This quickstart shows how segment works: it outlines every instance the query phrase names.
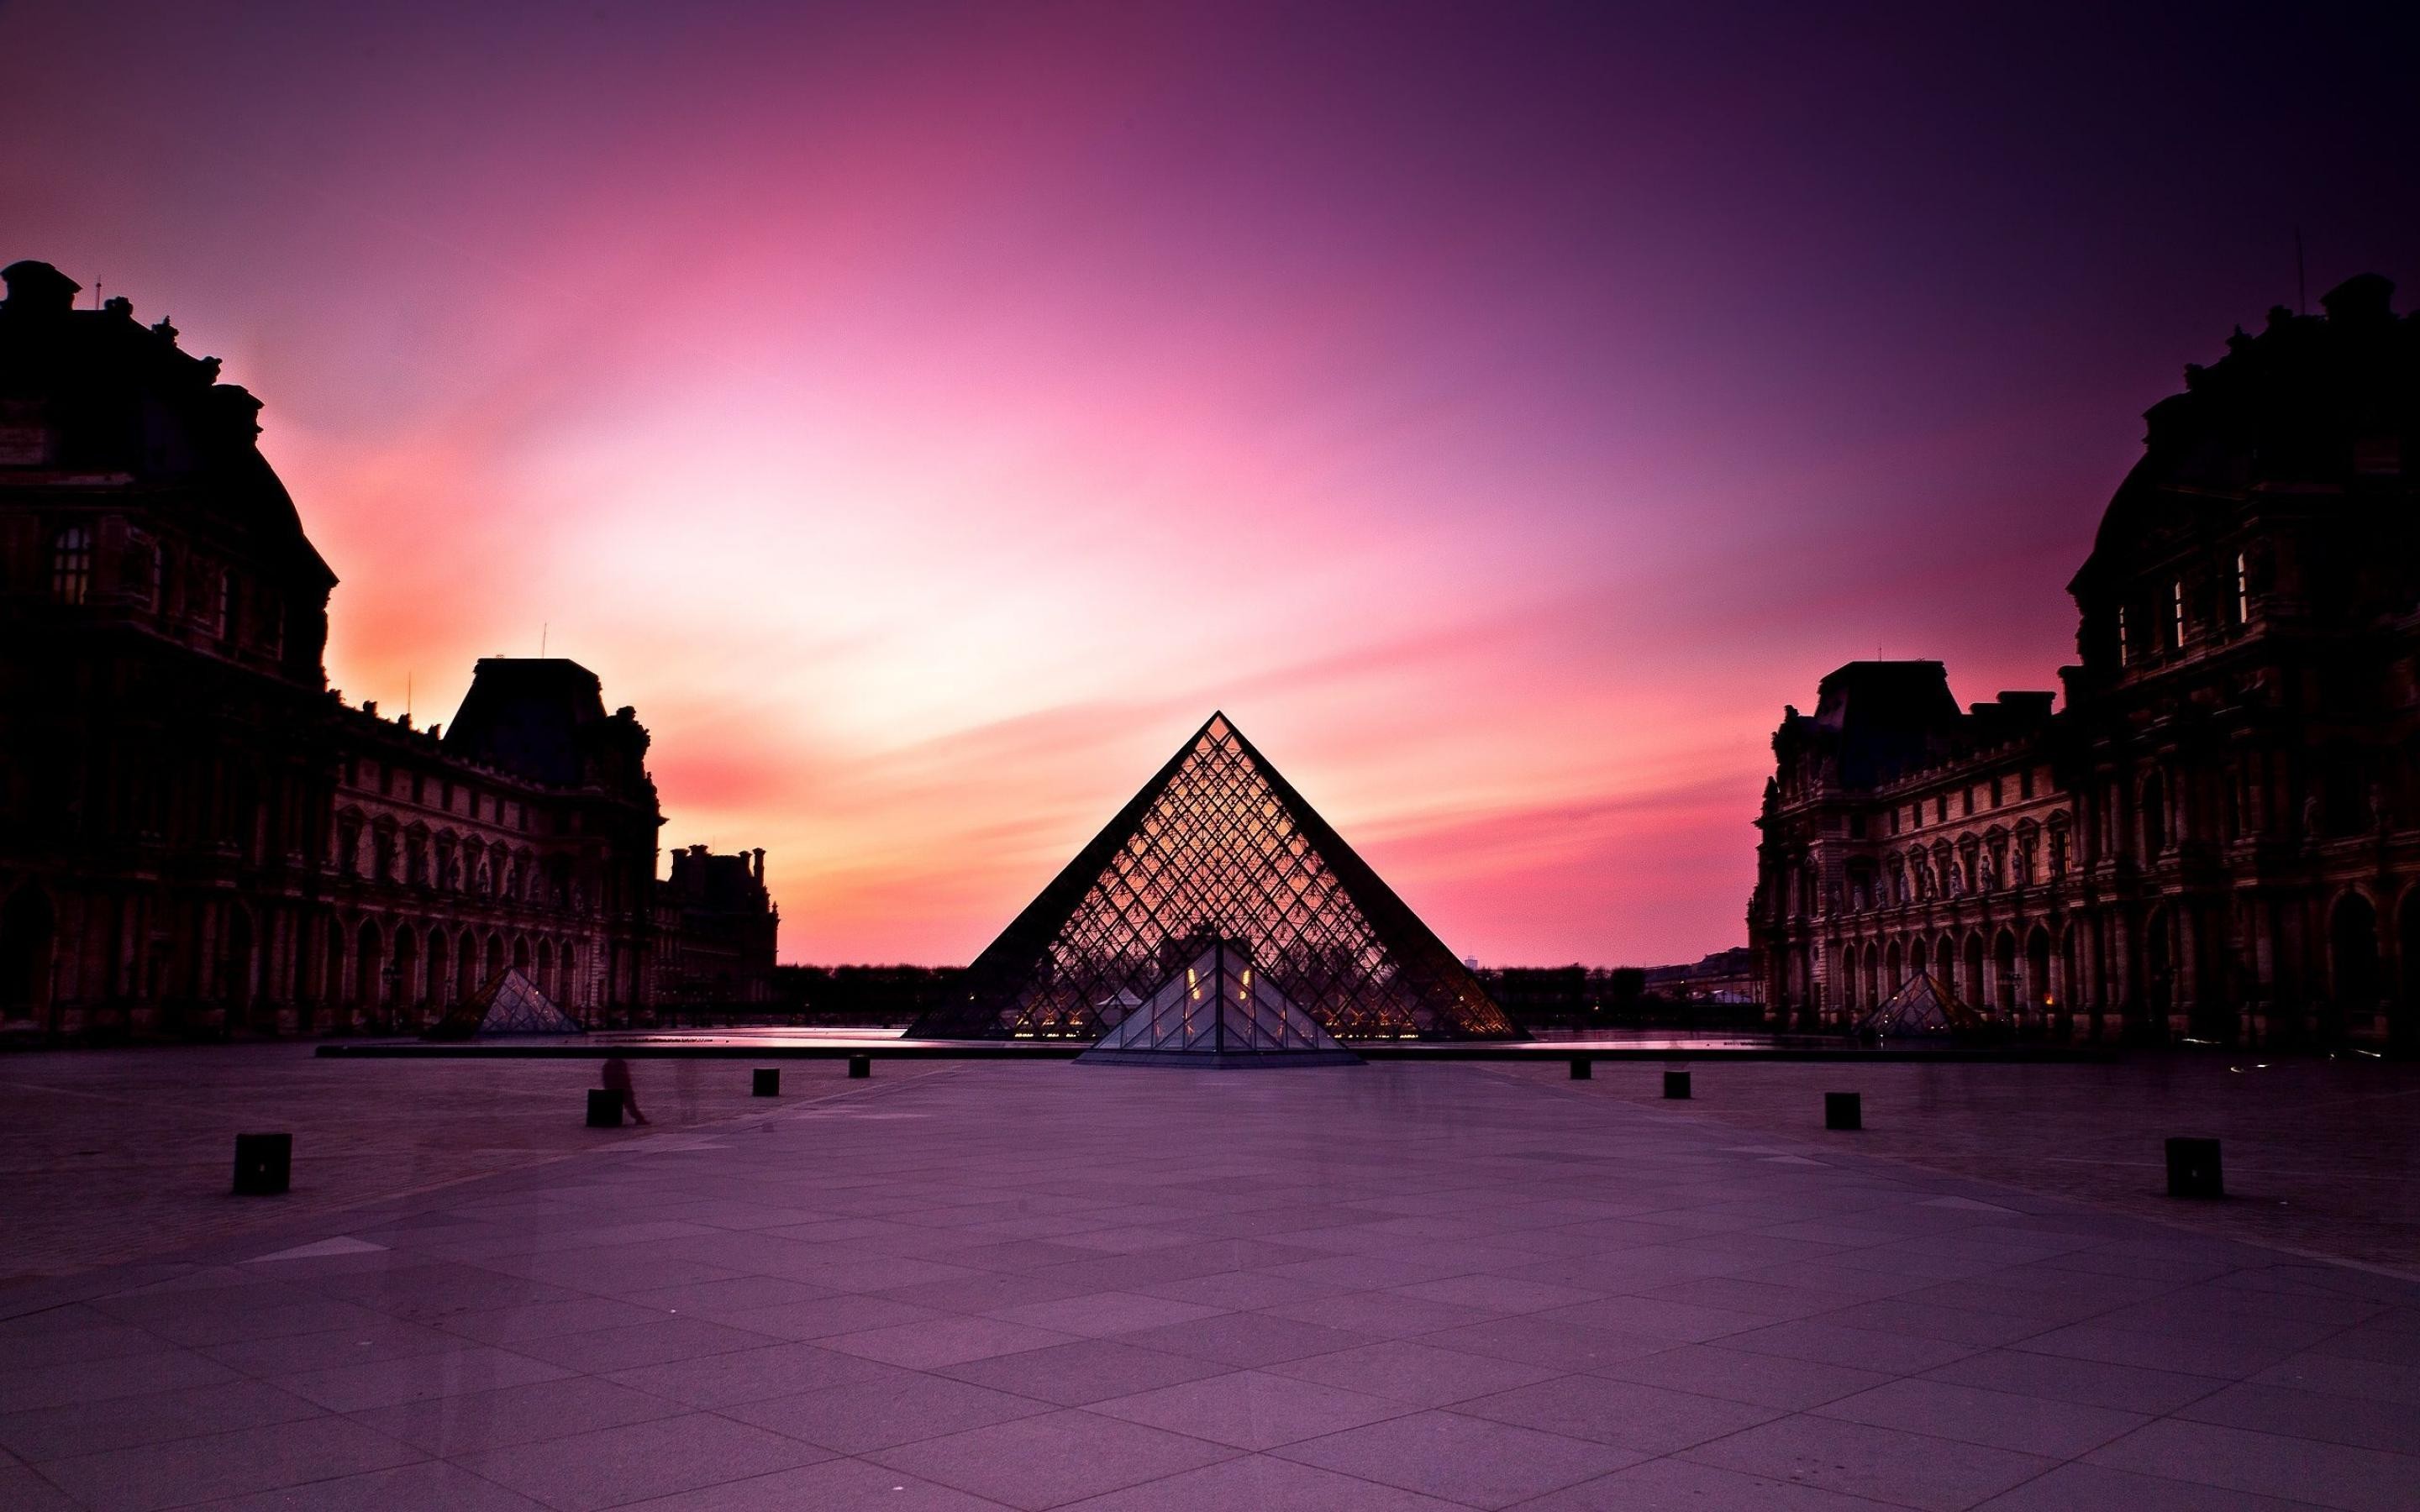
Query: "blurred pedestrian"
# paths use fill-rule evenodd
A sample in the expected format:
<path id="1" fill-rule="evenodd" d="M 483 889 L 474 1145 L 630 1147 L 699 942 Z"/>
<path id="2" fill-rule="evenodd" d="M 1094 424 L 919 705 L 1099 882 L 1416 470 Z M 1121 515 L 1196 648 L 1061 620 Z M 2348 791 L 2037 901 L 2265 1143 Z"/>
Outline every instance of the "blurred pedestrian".
<path id="1" fill-rule="evenodd" d="M 646 1125 L 650 1121 L 638 1107 L 628 1067 L 623 1058 L 617 1056 L 606 1058 L 602 1070 L 602 1084 L 604 1088 L 620 1093 L 624 1109 L 637 1125 Z"/>

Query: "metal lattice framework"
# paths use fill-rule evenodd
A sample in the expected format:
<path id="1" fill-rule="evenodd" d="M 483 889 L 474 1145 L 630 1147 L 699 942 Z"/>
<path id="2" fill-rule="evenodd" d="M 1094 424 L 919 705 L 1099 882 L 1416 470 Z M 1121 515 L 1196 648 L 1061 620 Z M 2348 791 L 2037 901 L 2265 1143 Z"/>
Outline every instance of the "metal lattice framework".
<path id="1" fill-rule="evenodd" d="M 908 1030 L 912 1039 L 1095 1039 L 1193 962 L 1209 941 L 1235 940 L 1278 990 L 1339 1039 L 1514 1039 L 1521 1033 L 1473 976 L 1220 713 L 1211 718 L 974 962 L 966 975 L 962 1000 L 929 1012 Z"/>
<path id="2" fill-rule="evenodd" d="M 1286 996 L 1268 975 L 1255 968 L 1243 943 L 1220 938 L 1209 944 L 1180 975 L 1174 975 L 1107 1029 L 1081 1059 L 1135 1063 L 1206 1063 L 1224 1066 L 1291 1063 L 1358 1063 L 1359 1059 Z"/>

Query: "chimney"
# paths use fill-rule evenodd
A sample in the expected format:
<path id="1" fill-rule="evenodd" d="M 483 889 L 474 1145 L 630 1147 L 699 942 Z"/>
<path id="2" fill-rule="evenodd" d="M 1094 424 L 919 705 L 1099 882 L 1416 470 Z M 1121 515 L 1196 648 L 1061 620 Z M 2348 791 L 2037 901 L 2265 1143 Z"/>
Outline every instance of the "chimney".
<path id="1" fill-rule="evenodd" d="M 5 301 L 0 301 L 0 308 L 20 316 L 61 315 L 71 311 L 73 298 L 82 286 L 45 262 L 24 259 L 0 270 L 0 281 L 5 281 L 8 292 Z"/>
<path id="2" fill-rule="evenodd" d="M 2350 278 L 2320 298 L 2320 301 L 2331 323 L 2347 325 L 2381 323 L 2392 319 L 2392 297 L 2395 286 L 2391 281 L 2376 273 L 2365 273 Z"/>

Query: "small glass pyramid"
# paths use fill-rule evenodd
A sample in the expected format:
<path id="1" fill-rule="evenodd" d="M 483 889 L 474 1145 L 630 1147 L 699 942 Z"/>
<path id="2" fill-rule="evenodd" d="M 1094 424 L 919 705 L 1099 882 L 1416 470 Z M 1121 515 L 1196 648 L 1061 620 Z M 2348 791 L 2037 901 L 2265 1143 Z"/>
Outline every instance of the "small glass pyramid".
<path id="1" fill-rule="evenodd" d="M 1291 1000 L 1267 974 L 1255 971 L 1242 942 L 1220 939 L 1210 943 L 1195 959 L 1112 1025 L 1078 1060 L 1114 1063 L 1190 1064 L 1230 1068 L 1288 1064 L 1359 1064 L 1361 1058 L 1344 1047 Z"/>
<path id="2" fill-rule="evenodd" d="M 423 1034 L 426 1040 L 452 1040 L 502 1034 L 570 1035 L 585 1032 L 519 969 L 504 968 Z"/>
<path id="3" fill-rule="evenodd" d="M 1961 1000 L 1947 985 L 1927 972 L 1916 974 L 1856 1023 L 1854 1032 L 1866 1038 L 1970 1036 L 1988 1031 L 1988 1022 Z"/>

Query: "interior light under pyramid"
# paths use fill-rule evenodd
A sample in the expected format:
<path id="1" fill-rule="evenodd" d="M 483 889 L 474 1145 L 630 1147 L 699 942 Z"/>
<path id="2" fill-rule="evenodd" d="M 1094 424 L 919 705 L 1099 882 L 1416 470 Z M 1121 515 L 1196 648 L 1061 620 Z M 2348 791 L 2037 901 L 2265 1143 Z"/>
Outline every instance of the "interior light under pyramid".
<path id="1" fill-rule="evenodd" d="M 1199 962 L 1206 941 L 1229 942 L 1280 996 L 1336 1040 L 1518 1038 L 1519 1030 L 1471 973 L 1227 719 L 1216 713 L 970 966 L 957 999 L 929 1011 L 909 1029 L 910 1039 L 1096 1039 Z"/>
<path id="2" fill-rule="evenodd" d="M 1228 1069 L 1311 1064 L 1359 1064 L 1360 1057 L 1345 1048 L 1292 1001 L 1266 973 L 1256 971 L 1242 943 L 1220 939 L 1209 943 L 1193 961 L 1109 1026 L 1079 1060 L 1121 1064 L 1196 1065 Z"/>

